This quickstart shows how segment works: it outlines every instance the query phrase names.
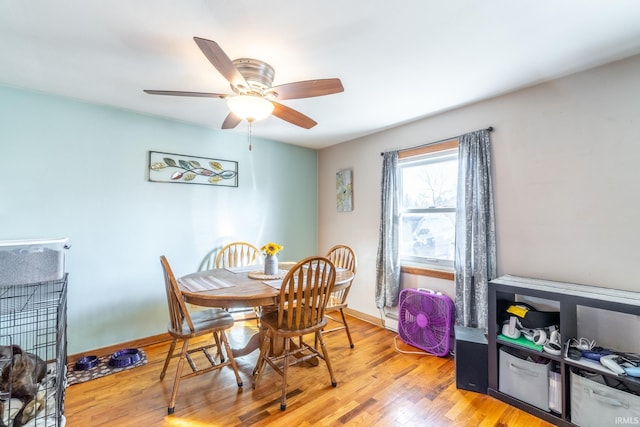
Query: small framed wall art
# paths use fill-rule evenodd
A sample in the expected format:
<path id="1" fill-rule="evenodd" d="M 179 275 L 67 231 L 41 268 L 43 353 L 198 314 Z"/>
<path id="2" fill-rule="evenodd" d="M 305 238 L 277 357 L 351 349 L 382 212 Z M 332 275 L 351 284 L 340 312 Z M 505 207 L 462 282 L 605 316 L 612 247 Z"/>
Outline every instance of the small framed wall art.
<path id="1" fill-rule="evenodd" d="M 349 212 L 353 210 L 353 195 L 352 172 L 349 168 L 344 170 L 341 170 L 336 173 L 336 194 L 337 212 Z"/>
<path id="2" fill-rule="evenodd" d="M 149 151 L 149 181 L 158 182 L 165 182 L 237 187 L 238 185 L 238 162 L 226 160 L 207 158 L 186 155 Z"/>

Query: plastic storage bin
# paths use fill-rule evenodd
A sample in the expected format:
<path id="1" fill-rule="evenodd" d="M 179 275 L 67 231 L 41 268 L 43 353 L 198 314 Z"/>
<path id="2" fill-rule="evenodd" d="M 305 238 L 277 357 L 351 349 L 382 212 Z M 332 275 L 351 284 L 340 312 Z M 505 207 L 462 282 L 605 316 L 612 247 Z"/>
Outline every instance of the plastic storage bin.
<path id="1" fill-rule="evenodd" d="M 603 376 L 599 375 L 589 378 L 571 372 L 571 422 L 581 427 L 596 427 L 622 425 L 635 425 L 640 424 L 640 396 L 625 391 L 612 388 L 604 384 Z M 614 379 L 615 384 L 620 382 Z"/>
<path id="2" fill-rule="evenodd" d="M 64 257 L 68 239 L 35 240 L 22 240 L 0 241 L 0 286 L 17 285 L 63 279 L 64 273 Z"/>
<path id="3" fill-rule="evenodd" d="M 549 412 L 549 374 L 551 370 L 551 361 L 547 359 L 547 363 L 542 364 L 533 362 L 519 358 L 505 351 L 503 346 L 499 352 L 499 391 L 544 410 Z"/>

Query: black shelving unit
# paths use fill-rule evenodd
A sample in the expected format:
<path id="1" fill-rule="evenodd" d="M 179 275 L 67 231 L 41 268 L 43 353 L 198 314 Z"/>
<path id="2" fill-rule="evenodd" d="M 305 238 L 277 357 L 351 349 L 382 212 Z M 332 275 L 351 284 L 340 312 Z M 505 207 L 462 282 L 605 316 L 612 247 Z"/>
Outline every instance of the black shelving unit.
<path id="1" fill-rule="evenodd" d="M 601 369 L 596 370 L 570 359 L 536 351 L 498 339 L 499 325 L 508 306 L 514 302 L 528 297 L 539 298 L 559 306 L 560 318 L 559 330 L 563 341 L 577 337 L 578 317 L 578 307 L 583 306 L 640 316 L 640 293 L 568 283 L 527 278 L 507 275 L 495 279 L 489 283 L 488 308 L 488 362 L 489 387 L 488 394 L 498 399 L 558 426 L 575 426 L 571 421 L 570 371 L 572 367 L 589 370 L 624 381 L 640 384 L 637 378 L 629 377 L 620 377 Z M 542 356 L 554 362 L 560 369 L 562 406 L 561 413 L 548 412 L 499 391 L 499 350 L 502 346 L 514 347 L 537 356 Z"/>

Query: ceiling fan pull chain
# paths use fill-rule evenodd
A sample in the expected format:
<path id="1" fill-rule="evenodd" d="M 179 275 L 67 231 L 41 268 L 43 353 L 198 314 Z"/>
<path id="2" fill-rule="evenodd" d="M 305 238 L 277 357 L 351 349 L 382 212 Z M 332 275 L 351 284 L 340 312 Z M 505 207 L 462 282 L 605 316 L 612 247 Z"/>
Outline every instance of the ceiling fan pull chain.
<path id="1" fill-rule="evenodd" d="M 248 137 L 249 147 L 249 151 L 252 151 L 252 120 L 248 120 Z"/>

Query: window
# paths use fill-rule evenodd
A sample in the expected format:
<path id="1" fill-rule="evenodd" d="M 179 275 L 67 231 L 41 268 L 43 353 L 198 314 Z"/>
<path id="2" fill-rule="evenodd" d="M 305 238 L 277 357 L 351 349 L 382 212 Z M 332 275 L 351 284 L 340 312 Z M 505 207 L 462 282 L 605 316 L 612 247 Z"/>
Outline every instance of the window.
<path id="1" fill-rule="evenodd" d="M 455 242 L 455 214 L 456 206 L 458 161 L 457 140 L 403 152 L 399 158 L 400 201 L 400 256 L 402 264 L 417 264 L 422 267 L 440 269 L 453 269 Z"/>

